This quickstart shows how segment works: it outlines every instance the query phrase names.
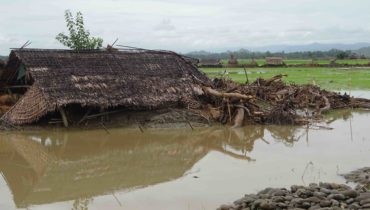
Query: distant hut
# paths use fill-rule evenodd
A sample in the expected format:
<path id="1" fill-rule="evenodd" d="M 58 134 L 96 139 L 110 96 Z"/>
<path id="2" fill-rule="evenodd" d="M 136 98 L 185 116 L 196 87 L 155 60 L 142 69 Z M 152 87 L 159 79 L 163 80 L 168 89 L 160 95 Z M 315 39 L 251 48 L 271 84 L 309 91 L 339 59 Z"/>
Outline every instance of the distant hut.
<path id="1" fill-rule="evenodd" d="M 349 59 L 353 60 L 360 59 L 360 55 L 359 55 L 356 53 L 352 53 L 349 57 Z"/>
<path id="2" fill-rule="evenodd" d="M 266 60 L 266 65 L 271 66 L 280 66 L 284 65 L 284 61 L 282 57 L 266 57 L 265 62 Z"/>
<path id="3" fill-rule="evenodd" d="M 123 51 L 89 50 L 82 51 L 60 50 L 20 49 L 11 51 L 6 69 L 0 78 L 0 85 L 9 87 L 22 85 L 29 86 L 19 101 L 6 113 L 2 116 L 1 120 L 13 125 L 19 125 L 33 123 L 49 113 L 61 112 L 65 126 L 68 126 L 65 109 L 78 106 L 82 110 L 78 113 L 88 112 L 87 108 L 92 108 L 100 110 L 115 108 L 119 108 L 127 110 L 149 110 L 180 106 L 184 103 L 197 101 L 193 99 L 201 90 L 201 84 L 206 84 L 210 82 L 209 78 L 188 62 L 181 56 L 175 53 L 166 51 L 151 51 L 147 50 Z"/>
<path id="4" fill-rule="evenodd" d="M 332 60 L 331 58 L 329 65 L 334 65 L 332 66 L 337 65 L 336 61 L 337 63 L 337 58 L 333 58 Z"/>
<path id="5" fill-rule="evenodd" d="M 230 54 L 230 57 L 228 61 L 228 65 L 232 66 L 236 66 L 238 63 L 238 61 L 234 55 L 235 54 Z"/>
<path id="6" fill-rule="evenodd" d="M 201 67 L 213 67 L 215 68 L 222 67 L 222 63 L 220 59 L 201 59 L 200 64 Z"/>
<path id="7" fill-rule="evenodd" d="M 243 66 L 250 67 L 258 67 L 259 65 L 257 61 L 253 58 L 252 58 L 251 62 Z"/>

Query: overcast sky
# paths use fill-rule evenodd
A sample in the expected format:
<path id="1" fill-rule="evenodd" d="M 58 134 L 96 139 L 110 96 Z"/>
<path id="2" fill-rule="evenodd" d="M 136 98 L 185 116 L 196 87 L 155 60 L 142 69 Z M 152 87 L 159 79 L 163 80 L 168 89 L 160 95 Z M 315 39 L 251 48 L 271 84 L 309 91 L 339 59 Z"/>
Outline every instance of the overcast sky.
<path id="1" fill-rule="evenodd" d="M 219 0 L 0 0 L 0 54 L 7 54 L 10 47 L 19 47 L 28 40 L 32 41 L 32 48 L 63 48 L 54 38 L 60 32 L 65 32 L 64 10 L 69 9 L 73 12 L 80 11 L 84 14 L 86 26 L 92 34 L 104 38 L 104 46 L 119 37 L 119 44 L 154 49 L 164 49 L 185 52 L 197 50 L 205 50 L 214 51 L 280 44 L 306 44 L 315 42 L 326 43 L 343 43 L 370 42 L 370 0 Z"/>

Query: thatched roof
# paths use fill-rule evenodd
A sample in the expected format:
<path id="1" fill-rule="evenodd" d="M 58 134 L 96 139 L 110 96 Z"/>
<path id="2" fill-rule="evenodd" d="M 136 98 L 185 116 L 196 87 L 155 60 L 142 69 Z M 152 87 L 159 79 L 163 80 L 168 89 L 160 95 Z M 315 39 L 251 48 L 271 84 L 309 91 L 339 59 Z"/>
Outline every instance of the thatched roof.
<path id="1" fill-rule="evenodd" d="M 222 66 L 222 63 L 220 59 L 201 59 L 200 64 L 201 66 L 205 66 L 209 67 L 214 66 Z"/>
<path id="2" fill-rule="evenodd" d="M 60 50 L 21 49 L 11 51 L 6 69 L 0 79 L 0 83 L 17 84 L 21 81 L 33 85 L 24 96 L 3 118 L 10 123 L 17 124 L 32 123 L 47 113 L 55 110 L 59 107 L 71 104 L 80 104 L 84 106 L 93 106 L 106 108 L 110 107 L 123 106 L 129 109 L 154 109 L 162 107 L 176 106 L 183 100 L 188 101 L 195 93 L 199 92 L 199 85 L 210 82 L 208 78 L 189 62 L 176 53 L 165 51 L 110 51 L 96 50 L 82 51 Z"/>
<path id="3" fill-rule="evenodd" d="M 269 65 L 282 65 L 284 63 L 284 59 L 281 57 L 266 57 L 266 64 Z"/>

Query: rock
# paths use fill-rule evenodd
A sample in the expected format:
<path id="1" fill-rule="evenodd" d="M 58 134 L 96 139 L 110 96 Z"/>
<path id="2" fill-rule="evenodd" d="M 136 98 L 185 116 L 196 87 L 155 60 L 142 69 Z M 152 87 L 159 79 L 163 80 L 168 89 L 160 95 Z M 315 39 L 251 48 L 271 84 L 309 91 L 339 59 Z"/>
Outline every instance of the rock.
<path id="1" fill-rule="evenodd" d="M 360 201 L 360 205 L 364 206 L 366 204 L 370 204 L 370 197 L 369 199 L 365 199 Z"/>
<path id="2" fill-rule="evenodd" d="M 257 195 L 268 194 L 269 194 L 270 191 L 275 190 L 272 188 L 267 188 L 257 193 Z"/>
<path id="3" fill-rule="evenodd" d="M 285 202 L 285 197 L 281 196 L 274 196 L 272 199 L 272 201 L 277 203 L 281 203 Z"/>
<path id="4" fill-rule="evenodd" d="M 311 204 L 308 202 L 303 202 L 300 207 L 307 209 L 307 208 L 311 207 Z"/>
<path id="5" fill-rule="evenodd" d="M 288 195 L 284 197 L 286 201 L 291 201 L 293 198 L 293 196 L 289 195 Z"/>
<path id="6" fill-rule="evenodd" d="M 332 201 L 328 200 L 323 200 L 321 201 L 320 202 L 320 207 L 328 207 L 332 205 Z"/>
<path id="7" fill-rule="evenodd" d="M 352 204 L 355 200 L 352 198 L 350 198 L 346 200 L 347 205 L 348 204 Z"/>
<path id="8" fill-rule="evenodd" d="M 332 206 L 339 206 L 340 204 L 337 200 L 333 199 L 331 200 L 332 202 Z"/>
<path id="9" fill-rule="evenodd" d="M 272 196 L 285 196 L 287 194 L 287 190 L 285 189 L 277 189 L 279 190 L 274 190 L 276 191 L 272 192 Z"/>
<path id="10" fill-rule="evenodd" d="M 312 206 L 308 209 L 311 210 L 317 210 L 322 208 L 318 205 L 313 205 L 315 206 Z"/>
<path id="11" fill-rule="evenodd" d="M 289 206 L 285 203 L 277 203 L 277 207 L 279 207 L 285 209 Z"/>
<path id="12" fill-rule="evenodd" d="M 346 199 L 345 195 L 341 194 L 331 194 L 327 197 L 330 199 L 334 199 L 340 201 L 345 200 Z"/>
<path id="13" fill-rule="evenodd" d="M 333 192 L 329 189 L 325 188 L 320 188 L 320 192 L 327 194 L 331 194 Z"/>
<path id="14" fill-rule="evenodd" d="M 350 205 L 349 204 L 349 209 L 357 210 L 361 208 L 361 206 L 359 204 L 355 203 Z"/>
<path id="15" fill-rule="evenodd" d="M 248 204 L 251 203 L 257 199 L 255 198 L 250 196 L 246 196 L 242 198 L 235 201 L 234 202 L 235 205 L 240 205 L 244 203 Z"/>
<path id="16" fill-rule="evenodd" d="M 226 204 L 222 205 L 216 210 L 227 210 L 234 209 L 235 206 L 231 205 L 224 205 Z"/>
<path id="17" fill-rule="evenodd" d="M 323 198 L 327 196 L 327 194 L 322 192 L 315 192 L 314 191 L 313 196 L 320 198 Z"/>
<path id="18" fill-rule="evenodd" d="M 347 190 L 343 192 L 343 196 L 344 195 L 350 198 L 354 198 L 357 197 L 358 193 L 354 190 L 350 189 L 352 190 Z"/>
<path id="19" fill-rule="evenodd" d="M 347 209 L 359 210 L 362 209 L 370 208 L 370 191 L 364 187 L 357 187 L 354 189 L 346 185 L 329 183 L 321 183 L 319 184 L 311 184 L 307 187 L 303 186 L 294 185 L 290 187 L 290 191 L 284 188 L 267 188 L 261 191 L 257 194 L 250 194 L 234 202 L 235 205 L 225 205 L 218 208 L 221 210 L 274 210 L 272 209 L 281 210 L 285 209 L 294 210 L 304 209 L 315 210 L 324 210 Z"/>
<path id="20" fill-rule="evenodd" d="M 265 200 L 261 199 L 258 199 L 253 202 L 253 206 L 257 207 L 261 206 L 259 205 Z"/>
<path id="21" fill-rule="evenodd" d="M 320 188 L 328 189 L 332 189 L 331 186 L 331 184 L 329 183 L 324 183 L 320 182 L 319 185 Z"/>
<path id="22" fill-rule="evenodd" d="M 274 210 L 276 207 L 276 203 L 269 201 L 265 200 L 261 202 L 259 208 L 263 210 Z"/>
<path id="23" fill-rule="evenodd" d="M 309 190 L 302 188 L 303 189 L 298 189 L 296 192 L 297 195 L 301 198 L 307 198 L 313 195 L 313 194 L 314 193 Z"/>
<path id="24" fill-rule="evenodd" d="M 321 199 L 317 197 L 311 197 L 309 198 L 308 198 L 305 200 L 313 203 L 320 203 Z"/>
<path id="25" fill-rule="evenodd" d="M 368 199 L 370 198 L 370 192 L 367 192 L 363 193 L 359 193 L 361 194 L 357 197 L 356 198 L 356 199 L 354 200 L 359 201 L 363 200 Z"/>

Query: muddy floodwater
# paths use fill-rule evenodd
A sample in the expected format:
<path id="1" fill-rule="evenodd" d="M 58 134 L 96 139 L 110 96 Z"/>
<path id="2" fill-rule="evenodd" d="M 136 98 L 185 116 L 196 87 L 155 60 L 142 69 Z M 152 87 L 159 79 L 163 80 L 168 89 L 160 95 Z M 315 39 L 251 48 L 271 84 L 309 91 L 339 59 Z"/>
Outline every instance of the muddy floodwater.
<path id="1" fill-rule="evenodd" d="M 254 193 L 267 187 L 285 187 L 295 184 L 307 184 L 311 182 L 333 182 L 344 183 L 344 179 L 339 174 L 370 165 L 370 111 L 340 110 L 328 114 L 322 127 L 266 126 L 247 126 L 243 128 L 231 129 L 226 127 L 169 129 L 149 129 L 142 132 L 138 129 L 110 129 L 108 134 L 106 130 L 81 131 L 45 130 L 40 132 L 0 133 L 0 209 L 106 209 L 165 210 L 169 209 L 192 210 L 216 209 L 220 205 L 240 198 L 246 193 Z"/>

